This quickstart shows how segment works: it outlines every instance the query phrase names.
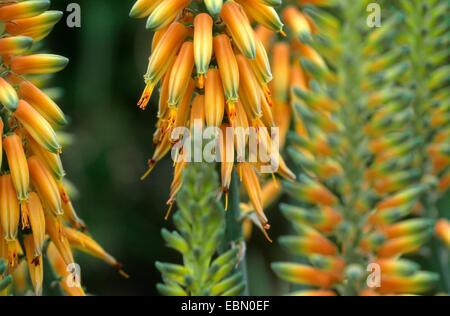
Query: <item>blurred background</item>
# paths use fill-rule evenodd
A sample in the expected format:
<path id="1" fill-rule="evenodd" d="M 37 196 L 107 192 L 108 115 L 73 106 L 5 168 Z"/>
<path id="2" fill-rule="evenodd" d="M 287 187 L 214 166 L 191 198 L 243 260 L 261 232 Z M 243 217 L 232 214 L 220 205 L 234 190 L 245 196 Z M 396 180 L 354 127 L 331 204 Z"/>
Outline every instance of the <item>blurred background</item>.
<path id="1" fill-rule="evenodd" d="M 145 20 L 128 19 L 128 13 L 134 1 L 88 0 L 77 0 L 81 7 L 81 28 L 68 28 L 66 21 L 69 14 L 66 9 L 71 0 L 53 0 L 51 9 L 65 12 L 64 18 L 55 28 L 46 43 L 50 51 L 70 58 L 69 67 L 55 77 L 52 85 L 62 87 L 65 93 L 58 103 L 70 118 L 71 123 L 67 130 L 75 135 L 75 143 L 64 151 L 63 160 L 68 177 L 78 188 L 81 197 L 74 203 L 78 212 L 85 221 L 93 237 L 124 266 L 125 271 L 132 277 L 128 280 L 123 278 L 112 268 L 102 262 L 81 254 L 76 257 L 82 268 L 82 281 L 88 292 L 97 295 L 157 295 L 155 285 L 162 280 L 154 265 L 155 261 L 179 263 L 181 258 L 172 250 L 165 248 L 160 232 L 162 227 L 172 227 L 171 221 L 163 221 L 167 208 L 166 203 L 173 174 L 172 162 L 166 160 L 158 165 L 146 181 L 142 182 L 138 179 L 147 169 L 146 161 L 152 154 L 152 136 L 155 129 L 156 107 L 156 93 L 152 104 L 146 112 L 139 110 L 136 104 L 144 86 L 143 80 L 151 45 L 152 33 L 144 29 Z M 270 270 L 270 262 L 286 259 L 285 254 L 277 243 L 269 244 L 259 231 L 255 231 L 248 248 L 250 291 L 252 295 L 277 295 L 289 292 L 287 287 L 278 281 Z M 267 212 L 272 225 L 271 237 L 275 240 L 289 229 L 289 225 L 282 217 L 278 210 L 272 209 Z M 449 202 L 443 201 L 442 206 L 448 209 Z"/>

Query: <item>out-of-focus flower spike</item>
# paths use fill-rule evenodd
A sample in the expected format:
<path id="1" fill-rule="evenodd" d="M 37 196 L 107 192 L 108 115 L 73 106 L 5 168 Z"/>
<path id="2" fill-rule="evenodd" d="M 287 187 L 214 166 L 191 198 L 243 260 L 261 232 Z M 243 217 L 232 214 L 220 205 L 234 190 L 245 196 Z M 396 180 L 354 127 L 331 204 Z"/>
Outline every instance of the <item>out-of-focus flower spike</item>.
<path id="1" fill-rule="evenodd" d="M 1 56 L 10 55 L 20 55 L 24 53 L 30 49 L 33 44 L 33 39 L 29 37 L 21 36 L 16 36 L 12 37 L 8 37 L 2 38 L 0 40 L 0 54 Z"/>
<path id="2" fill-rule="evenodd" d="M 225 23 L 230 34 L 235 44 L 239 49 L 247 58 L 252 59 L 256 58 L 256 52 L 255 37 L 254 32 L 246 15 L 242 8 L 239 4 L 232 2 L 228 2 L 223 5 L 220 15 L 222 19 Z"/>
<path id="3" fill-rule="evenodd" d="M 435 232 L 436 236 L 442 240 L 446 246 L 450 248 L 450 222 L 447 220 L 443 219 L 439 221 L 438 222 L 435 227 Z"/>
<path id="4" fill-rule="evenodd" d="M 419 271 L 420 265 L 414 262 L 406 260 L 394 259 L 378 259 L 372 262 L 380 266 L 382 274 L 388 275 L 401 276 L 410 276 Z"/>
<path id="5" fill-rule="evenodd" d="M 50 237 L 52 241 L 58 250 L 59 253 L 62 257 L 67 266 L 74 262 L 72 251 L 68 240 L 66 236 L 63 231 L 63 227 L 61 222 L 59 218 L 56 218 L 52 216 L 46 216 L 45 219 L 46 227 L 46 231 Z"/>
<path id="6" fill-rule="evenodd" d="M 304 291 L 299 291 L 289 294 L 289 296 L 308 297 L 336 297 L 337 295 L 337 293 L 332 291 L 320 290 L 308 290 Z"/>
<path id="7" fill-rule="evenodd" d="M 59 143 L 56 135 L 53 129 L 47 121 L 31 106 L 25 100 L 20 100 L 18 107 L 14 115 L 24 127 L 25 129 L 37 143 L 50 152 L 57 154 L 61 152 L 61 147 Z"/>
<path id="8" fill-rule="evenodd" d="M 336 254 L 337 250 L 336 246 L 326 238 L 318 235 L 318 236 L 303 237 L 295 236 L 285 236 L 280 238 L 280 243 L 285 249 L 294 254 L 299 255 L 307 255 L 318 254 L 328 256 L 332 256 Z"/>
<path id="9" fill-rule="evenodd" d="M 312 203 L 316 203 L 320 205 L 332 206 L 338 202 L 337 198 L 327 189 L 322 185 L 315 181 L 305 176 L 301 176 L 299 179 L 300 183 L 295 183 L 285 182 L 285 186 L 288 193 L 292 196 Z"/>
<path id="10" fill-rule="evenodd" d="M 13 267 L 17 265 L 18 261 L 16 240 L 19 228 L 20 214 L 20 206 L 14 186 L 12 178 L 10 175 L 5 175 L 0 178 L 0 217 L 3 234 L 3 238 L 7 241 L 9 266 Z"/>
<path id="11" fill-rule="evenodd" d="M 65 172 L 63 168 L 60 156 L 57 154 L 52 153 L 46 150 L 42 147 L 31 137 L 27 135 L 26 139 L 30 150 L 31 150 L 31 154 L 37 156 L 45 166 L 52 174 L 56 180 L 61 180 L 65 176 Z"/>
<path id="12" fill-rule="evenodd" d="M 337 279 L 341 278 L 342 273 L 346 267 L 346 263 L 342 258 L 335 256 L 310 255 L 308 258 L 312 265 L 317 268 L 331 273 L 335 275 Z"/>
<path id="13" fill-rule="evenodd" d="M 150 15 L 147 21 L 146 25 L 147 29 L 154 30 L 158 30 L 163 28 L 173 22 L 179 13 L 183 10 L 190 4 L 191 0 L 163 0 L 153 11 Z"/>
<path id="14" fill-rule="evenodd" d="M 410 170 L 393 173 L 389 175 L 383 177 L 377 178 L 374 182 L 374 190 L 381 196 L 388 194 L 407 187 L 410 183 L 414 183 L 415 181 L 419 180 L 420 176 L 420 171 L 416 169 L 412 169 Z"/>
<path id="15" fill-rule="evenodd" d="M 63 215 L 62 204 L 59 190 L 57 184 L 55 180 L 45 166 L 40 160 L 37 156 L 33 156 L 28 159 L 28 166 L 30 174 L 31 184 L 38 194 L 43 204 L 44 208 L 56 216 Z"/>
<path id="16" fill-rule="evenodd" d="M 144 77 L 147 85 L 140 100 L 139 99 L 138 105 L 143 109 L 145 109 L 149 101 L 155 87 L 158 82 L 166 72 L 172 63 L 187 34 L 187 29 L 183 24 L 176 22 L 171 24 L 155 48 L 150 58 L 147 72 Z"/>
<path id="17" fill-rule="evenodd" d="M 28 192 L 30 183 L 30 179 L 28 167 L 23 145 L 22 140 L 17 134 L 11 134 L 4 137 L 3 144 L 12 178 L 19 202 L 22 204 L 24 202 L 28 199 Z"/>
<path id="18" fill-rule="evenodd" d="M 150 15 L 154 10 L 162 1 L 163 0 L 140 0 L 136 1 L 131 10 L 129 14 L 130 17 L 140 19 L 140 18 L 144 18 Z"/>
<path id="19" fill-rule="evenodd" d="M 3 141 L 4 125 L 3 120 L 0 120 L 0 168 L 2 168 L 3 164 Z"/>
<path id="20" fill-rule="evenodd" d="M 380 211 L 383 210 L 404 205 L 415 201 L 419 196 L 425 192 L 426 188 L 422 185 L 418 185 L 405 190 L 398 193 L 392 196 L 387 198 L 379 203 L 375 208 Z"/>
<path id="21" fill-rule="evenodd" d="M 243 8 L 248 16 L 254 20 L 259 24 L 267 28 L 276 32 L 279 32 L 284 35 L 286 34 L 283 31 L 283 24 L 275 9 L 272 7 L 264 4 L 257 0 L 236 0 Z"/>
<path id="22" fill-rule="evenodd" d="M 261 25 L 258 25 L 255 30 L 256 37 L 260 40 L 264 47 L 267 53 L 268 50 L 269 52 L 272 42 L 272 41 L 275 36 L 275 32 Z"/>
<path id="23" fill-rule="evenodd" d="M 205 84 L 205 111 L 206 123 L 208 127 L 219 127 L 222 123 L 224 115 L 225 105 L 225 99 L 222 82 L 219 70 L 215 69 L 208 69 L 207 76 Z"/>
<path id="24" fill-rule="evenodd" d="M 71 246 L 81 251 L 89 254 L 99 259 L 103 260 L 114 267 L 118 271 L 125 275 L 122 271 L 122 265 L 114 258 L 105 251 L 100 245 L 87 235 L 83 233 L 67 227 L 63 227 L 63 232 Z"/>
<path id="25" fill-rule="evenodd" d="M 272 63 L 273 79 L 272 83 L 273 95 L 275 102 L 288 102 L 289 98 L 289 91 L 290 69 L 290 46 L 285 43 L 278 43 L 273 46 L 272 53 Z"/>
<path id="26" fill-rule="evenodd" d="M 50 5 L 50 0 L 32 0 L 30 1 L 26 1 L 8 4 L 0 7 L 0 20 L 6 22 L 13 20 L 27 18 L 39 15 L 48 9 Z"/>
<path id="27" fill-rule="evenodd" d="M 195 62 L 197 73 L 198 80 L 200 89 L 203 89 L 205 80 L 211 60 L 213 51 L 213 21 L 211 17 L 205 13 L 197 15 L 194 21 L 194 48 Z"/>
<path id="28" fill-rule="evenodd" d="M 318 269 L 308 266 L 300 264 L 286 263 L 272 263 L 272 268 L 279 277 L 284 280 L 298 284 L 304 284 L 314 286 L 321 288 L 330 288 L 333 284 L 333 279 L 332 275 L 328 273 Z"/>
<path id="29" fill-rule="evenodd" d="M 193 43 L 188 41 L 183 44 L 171 70 L 169 85 L 168 96 L 168 104 L 169 108 L 176 108 L 180 102 L 186 90 L 189 83 L 194 65 L 194 48 Z"/>
<path id="30" fill-rule="evenodd" d="M 392 239 L 415 234 L 421 233 L 425 231 L 429 231 L 433 229 L 436 221 L 428 219 L 422 219 L 420 218 L 418 219 L 407 220 L 390 226 L 382 228 L 381 231 L 386 235 L 388 239 Z"/>
<path id="31" fill-rule="evenodd" d="M 377 253 L 380 258 L 391 258 L 400 255 L 406 254 L 417 251 L 418 249 L 428 241 L 431 236 L 431 232 L 425 232 L 417 234 L 410 235 L 389 240 L 384 245 L 379 248 Z"/>
<path id="32" fill-rule="evenodd" d="M 34 255 L 39 257 L 42 253 L 42 250 L 44 246 L 46 229 L 45 231 L 45 217 L 43 208 L 38 195 L 32 191 L 29 195 L 29 199 L 26 206 L 34 243 Z"/>
<path id="33" fill-rule="evenodd" d="M 0 101 L 1 105 L 2 105 L 11 112 L 15 112 L 17 110 L 19 99 L 16 91 L 10 83 L 9 83 L 4 79 L 0 77 Z"/>
<path id="34" fill-rule="evenodd" d="M 259 118 L 262 116 L 261 105 L 261 90 L 258 83 L 250 64 L 246 58 L 242 55 L 237 55 L 236 58 L 238 63 L 240 79 L 239 92 L 239 96 L 242 103 L 248 116 L 252 118 Z"/>
<path id="35" fill-rule="evenodd" d="M 14 20 L 6 24 L 6 30 L 9 34 L 13 35 L 17 35 L 26 36 L 32 38 L 34 42 L 40 41 L 46 37 L 50 32 L 53 28 L 55 24 L 59 22 L 63 16 L 63 13 L 60 11 L 48 11 L 36 16 L 28 18 Z"/>
<path id="36" fill-rule="evenodd" d="M 394 63 L 401 59 L 406 55 L 410 53 L 410 48 L 407 46 L 403 45 L 394 49 L 380 57 L 373 60 L 369 61 L 365 67 L 367 72 L 374 73 L 378 72 L 390 66 Z"/>
<path id="37" fill-rule="evenodd" d="M 287 6 L 283 11 L 283 19 L 289 27 L 293 32 L 295 36 L 303 42 L 309 42 L 311 39 L 312 31 L 311 26 L 308 20 L 296 7 L 292 6 Z"/>
<path id="38" fill-rule="evenodd" d="M 243 181 L 256 212 L 261 223 L 264 229 L 270 229 L 270 225 L 268 224 L 268 220 L 264 213 L 262 203 L 262 194 L 261 189 L 257 175 L 251 164 L 247 163 L 241 163 L 236 167 L 240 174 L 240 176 Z"/>
<path id="39" fill-rule="evenodd" d="M 54 101 L 38 88 L 29 81 L 23 81 L 20 85 L 18 92 L 19 97 L 27 102 L 43 116 L 50 124 L 55 125 L 64 125 L 68 123 L 62 111 Z"/>
<path id="40" fill-rule="evenodd" d="M 36 54 L 34 55 L 30 55 L 17 57 L 12 59 L 10 63 L 11 70 L 17 74 L 49 74 L 58 72 L 64 69 L 67 65 L 69 61 L 66 57 L 61 56 L 52 54 Z"/>
<path id="41" fill-rule="evenodd" d="M 441 178 L 441 179 L 438 186 L 438 190 L 441 192 L 445 192 L 450 186 L 450 171 L 447 171 Z"/>
<path id="42" fill-rule="evenodd" d="M 413 212 L 415 206 L 416 206 L 415 200 L 414 202 L 406 203 L 398 206 L 386 208 L 381 209 L 376 211 L 370 215 L 369 220 L 372 224 L 377 225 L 388 225 L 393 223 L 398 220 L 408 216 Z"/>
<path id="43" fill-rule="evenodd" d="M 27 235 L 24 239 L 25 251 L 27 258 L 28 267 L 30 275 L 31 280 L 35 291 L 35 296 L 42 296 L 43 271 L 43 266 L 42 255 L 36 255 L 36 250 L 34 240 L 32 235 Z"/>
<path id="44" fill-rule="evenodd" d="M 439 275 L 434 273 L 424 272 L 419 272 L 411 276 L 405 277 L 401 276 L 383 275 L 381 279 L 381 287 L 377 290 L 383 294 L 400 294 L 404 293 L 419 294 L 425 293 L 433 289 L 435 285 L 439 280 Z"/>

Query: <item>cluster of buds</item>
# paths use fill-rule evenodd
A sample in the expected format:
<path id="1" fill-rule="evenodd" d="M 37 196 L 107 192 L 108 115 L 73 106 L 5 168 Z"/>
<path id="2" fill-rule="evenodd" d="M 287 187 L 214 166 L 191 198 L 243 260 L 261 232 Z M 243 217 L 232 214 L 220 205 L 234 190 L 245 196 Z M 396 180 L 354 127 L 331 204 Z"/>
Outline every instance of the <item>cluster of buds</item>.
<path id="1" fill-rule="evenodd" d="M 280 1 L 245 0 L 231 1 L 201 1 L 179 0 L 148 1 L 138 0 L 133 7 L 130 16 L 138 18 L 147 18 L 147 28 L 155 32 L 148 68 L 145 78 L 146 86 L 139 103 L 140 108 L 145 109 L 156 86 L 161 82 L 160 89 L 157 130 L 153 140 L 156 147 L 153 157 L 149 162 L 150 167 L 144 179 L 158 162 L 174 148 L 178 151 L 175 160 L 175 175 L 168 205 L 172 206 L 182 185 L 182 171 L 188 162 L 182 158 L 183 152 L 177 147 L 180 140 L 172 135 L 175 129 L 181 127 L 189 129 L 208 127 L 225 130 L 229 127 L 246 130 L 250 127 L 254 127 L 258 134 L 258 144 L 270 152 L 275 147 L 273 137 L 266 130 L 277 126 L 274 116 L 270 85 L 273 77 L 268 56 L 263 42 L 252 28 L 252 22 L 262 25 L 274 32 L 283 33 L 283 25 L 273 6 L 279 5 Z M 217 137 L 217 149 L 222 156 L 222 191 L 220 195 L 225 194 L 226 205 L 233 170 L 236 165 L 260 224 L 265 229 L 269 228 L 268 221 L 263 211 L 263 204 L 258 170 L 267 163 L 258 157 L 249 162 L 234 155 L 246 154 L 234 148 L 238 147 L 238 137 L 221 140 Z M 295 181 L 295 177 L 282 160 L 277 147 L 275 155 L 279 163 L 278 173 L 283 177 Z"/>
<path id="2" fill-rule="evenodd" d="M 225 227 L 225 213 L 222 205 L 216 199 L 216 191 L 219 183 L 217 174 L 212 166 L 207 164 L 191 164 L 187 169 L 183 176 L 184 185 L 180 192 L 177 202 L 179 209 L 174 216 L 174 221 L 177 231 L 171 232 L 165 229 L 162 230 L 162 236 L 168 246 L 183 255 L 183 265 L 156 262 L 156 267 L 161 273 L 165 284 L 158 284 L 157 288 L 162 295 L 169 296 L 237 296 L 243 293 L 246 286 L 243 273 L 235 271 L 241 256 L 239 246 L 228 250 L 224 247 Z"/>
<path id="3" fill-rule="evenodd" d="M 0 218 L 0 258 L 7 260 L 9 273 L 19 279 L 26 269 L 20 268 L 27 265 L 36 295 L 43 294 L 43 255 L 47 253 L 55 271 L 63 277 L 70 273 L 66 266 L 74 263 L 72 248 L 78 248 L 106 260 L 118 268 L 118 263 L 112 258 L 93 240 L 81 231 L 86 229 L 84 223 L 76 214 L 65 186 L 65 173 L 61 162 L 62 142 L 57 132 L 67 123 L 63 113 L 56 103 L 41 88 L 47 76 L 63 69 L 68 64 L 68 59 L 57 55 L 36 53 L 38 43 L 49 34 L 54 26 L 62 18 L 62 11 L 47 11 L 50 5 L 49 0 L 32 0 L 18 2 L 0 1 L 0 31 L 2 35 L 0 39 L 1 72 L 0 81 Z M 81 295 L 84 290 L 79 286 L 66 289 L 68 294 Z"/>
<path id="4" fill-rule="evenodd" d="M 290 86 L 290 101 L 295 112 L 296 132 L 287 136 L 296 147 L 288 149 L 293 159 L 298 162 L 304 173 L 295 184 L 285 182 L 285 187 L 291 196 L 305 203 L 305 207 L 281 205 L 282 212 L 294 223 L 296 235 L 282 238 L 280 242 L 292 254 L 305 256 L 310 264 L 277 263 L 272 266 L 280 277 L 290 282 L 316 287 L 313 291 L 294 293 L 298 295 L 338 295 L 420 294 L 431 291 L 439 276 L 433 273 L 419 271 L 417 264 L 401 259 L 403 255 L 418 251 L 433 236 L 435 221 L 421 217 L 423 194 L 429 190 L 431 181 L 421 177 L 420 171 L 409 166 L 421 167 L 410 153 L 423 143 L 416 137 L 411 137 L 405 127 L 414 113 L 410 106 L 414 95 L 401 85 L 411 70 L 409 64 L 401 61 L 410 51 L 404 47 L 390 47 L 402 26 L 403 15 L 391 15 L 380 29 L 364 29 L 364 37 L 360 31 L 368 1 L 321 1 L 317 5 L 300 8 L 305 17 L 292 27 L 296 36 L 292 43 L 296 56 L 291 71 L 306 74 Z M 448 239 L 448 222 L 441 221 L 436 230 L 444 240 Z M 367 271 L 372 265 L 380 268 L 379 282 L 372 282 Z M 340 12 L 342 19 L 319 7 L 332 5 L 332 12 Z M 290 8 L 286 16 L 300 16 L 300 9 Z"/>

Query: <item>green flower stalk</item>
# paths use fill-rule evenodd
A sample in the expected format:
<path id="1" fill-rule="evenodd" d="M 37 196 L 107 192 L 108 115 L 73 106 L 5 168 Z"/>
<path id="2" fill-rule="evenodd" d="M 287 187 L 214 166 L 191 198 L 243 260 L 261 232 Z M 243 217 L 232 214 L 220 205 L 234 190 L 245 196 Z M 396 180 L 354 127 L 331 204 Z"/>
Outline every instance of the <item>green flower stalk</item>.
<path id="1" fill-rule="evenodd" d="M 217 175 L 211 165 L 201 164 L 191 164 L 186 170 L 183 176 L 183 187 L 178 195 L 177 202 L 179 209 L 173 217 L 177 231 L 171 232 L 165 229 L 162 230 L 162 235 L 168 246 L 181 254 L 183 258 L 183 265 L 156 262 L 156 267 L 161 272 L 164 284 L 158 284 L 157 287 L 160 293 L 167 296 L 236 296 L 242 294 L 245 289 L 244 277 L 242 273 L 235 272 L 240 258 L 240 247 L 233 248 L 219 255 L 218 251 L 225 237 L 225 211 L 216 198 L 217 191 L 219 187 Z"/>
<path id="2" fill-rule="evenodd" d="M 409 167 L 418 171 L 419 182 L 429 184 L 422 193 L 420 199 L 421 205 L 420 214 L 425 217 L 437 222 L 435 229 L 437 238 L 430 243 L 432 268 L 441 275 L 441 281 L 440 290 L 450 294 L 450 275 L 449 246 L 450 222 L 446 219 L 439 219 L 443 216 L 438 209 L 437 203 L 448 191 L 450 184 L 450 152 L 449 148 L 450 134 L 450 113 L 448 87 L 450 80 L 450 74 L 448 41 L 450 33 L 448 27 L 448 16 L 450 8 L 450 1 L 400 1 L 398 4 L 408 18 L 398 42 L 408 45 L 411 49 L 411 53 L 405 58 L 411 65 L 411 71 L 402 83 L 414 92 L 414 99 L 411 104 L 411 119 L 412 123 L 408 129 L 409 143 L 414 139 L 420 140 L 420 145 L 415 147 L 412 152 L 414 159 Z"/>
<path id="3" fill-rule="evenodd" d="M 430 293 L 439 278 L 438 274 L 419 271 L 419 265 L 400 259 L 403 255 L 417 252 L 433 235 L 434 221 L 417 216 L 421 196 L 433 187 L 429 181 L 420 181 L 420 167 L 410 165 L 416 160 L 410 153 L 418 146 L 423 146 L 422 134 L 411 137 L 406 128 L 416 113 L 410 106 L 414 94 L 402 84 L 412 69 L 411 63 L 401 60 L 412 50 L 404 46 L 393 47 L 405 20 L 405 15 L 398 12 L 386 12 L 382 28 L 370 28 L 366 22 L 368 1 L 321 1 L 319 5 L 332 5 L 332 11 L 309 5 L 301 8 L 302 12 L 291 9 L 285 17 L 299 22 L 291 22 L 295 37 L 292 41 L 300 48 L 300 66 L 306 74 L 304 80 L 291 89 L 293 106 L 297 123 L 296 133 L 288 136 L 294 146 L 289 150 L 292 157 L 304 171 L 296 184 L 286 182 L 284 186 L 290 195 L 300 201 L 298 205 L 281 205 L 282 212 L 294 225 L 295 235 L 281 238 L 280 242 L 291 254 L 303 256 L 308 264 L 288 263 L 274 263 L 273 268 L 277 275 L 290 282 L 309 286 L 311 290 L 293 293 L 297 295 L 351 295 L 410 294 Z M 310 4 L 314 1 L 302 1 Z"/>

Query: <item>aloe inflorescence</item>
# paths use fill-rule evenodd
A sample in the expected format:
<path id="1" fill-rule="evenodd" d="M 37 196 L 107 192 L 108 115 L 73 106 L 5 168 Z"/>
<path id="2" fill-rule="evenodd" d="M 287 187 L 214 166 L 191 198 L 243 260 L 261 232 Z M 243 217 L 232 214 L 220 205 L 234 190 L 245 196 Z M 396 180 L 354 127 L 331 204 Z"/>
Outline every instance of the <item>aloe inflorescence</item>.
<path id="1" fill-rule="evenodd" d="M 424 54 L 417 58 L 417 47 L 404 40 L 414 38 L 425 25 L 413 21 L 415 15 L 398 9 L 384 10 L 383 27 L 372 29 L 366 23 L 368 1 L 322 1 L 320 5 L 331 5 L 331 10 L 308 5 L 301 8 L 313 23 L 318 32 L 312 36 L 299 36 L 300 44 L 305 47 L 299 61 L 306 74 L 306 84 L 294 87 L 292 104 L 296 118 L 306 127 L 288 136 L 294 146 L 288 152 L 304 171 L 296 184 L 284 183 L 290 196 L 302 202 L 296 205 L 281 205 L 282 212 L 294 225 L 295 235 L 281 238 L 280 242 L 291 254 L 304 256 L 309 264 L 277 263 L 272 266 L 280 277 L 291 282 L 306 285 L 313 288 L 295 294 L 318 295 L 337 295 L 419 294 L 431 292 L 440 277 L 445 277 L 445 271 L 434 273 L 420 271 L 420 266 L 401 257 L 419 250 L 432 237 L 437 215 L 423 217 L 430 205 L 423 203 L 432 196 L 435 203 L 438 197 L 437 181 L 431 177 L 431 161 L 420 160 L 416 152 L 424 147 L 431 136 L 438 137 L 445 145 L 445 122 L 434 121 L 436 133 L 431 130 L 432 121 L 424 115 L 426 109 L 443 112 L 442 117 L 446 115 L 441 88 L 448 78 L 444 70 L 436 65 L 433 73 L 423 73 L 428 79 L 412 86 L 406 83 L 422 78 L 415 74 L 428 55 Z M 437 24 L 441 16 L 437 11 L 445 9 L 447 5 L 423 1 Z M 423 88 L 435 92 L 435 103 L 423 98 Z M 381 272 L 379 283 L 368 278 L 370 269 Z M 440 236 L 445 236 L 445 222 L 441 222 L 437 229 Z M 418 28 L 413 32 L 401 33 L 404 25 Z M 421 6 L 404 4 L 415 12 Z M 442 151 L 432 151 L 438 157 L 446 156 Z M 445 35 L 446 28 L 442 26 L 439 36 Z M 417 130 L 411 130 L 410 126 L 418 126 Z M 428 42 L 438 44 L 438 40 Z"/>
<path id="2" fill-rule="evenodd" d="M 179 194 L 177 201 L 179 209 L 173 217 L 177 230 L 173 232 L 163 229 L 162 235 L 168 246 L 181 254 L 183 259 L 183 265 L 156 262 L 157 269 L 161 272 L 164 284 L 158 284 L 157 288 L 161 294 L 171 296 L 233 296 L 240 295 L 245 289 L 244 276 L 235 270 L 239 262 L 240 254 L 240 248 L 236 247 L 219 254 L 219 250 L 229 245 L 223 245 L 225 234 L 225 211 L 223 207 L 216 199 L 217 188 L 219 187 L 217 175 L 211 165 L 203 164 L 191 164 L 184 173 L 183 178 L 184 185 Z"/>
<path id="3" fill-rule="evenodd" d="M 62 12 L 46 10 L 50 7 L 50 0 L 1 1 L 0 2 L 0 193 L 0 257 L 2 259 L 0 279 L 4 273 L 3 260 L 7 262 L 9 276 L 0 281 L 3 288 L 12 275 L 13 283 L 0 294 L 22 294 L 32 288 L 36 295 L 49 294 L 50 287 L 44 288 L 44 283 L 50 284 L 61 280 L 62 293 L 69 295 L 84 295 L 84 291 L 80 284 L 67 285 L 66 279 L 72 276 L 70 266 L 75 264 L 72 248 L 76 248 L 100 258 L 119 268 L 119 264 L 85 233 L 86 227 L 84 223 L 77 215 L 72 204 L 61 159 L 62 151 L 66 138 L 60 130 L 68 123 L 62 111 L 52 98 L 52 91 L 44 88 L 49 76 L 64 69 L 68 62 L 67 58 L 57 55 L 39 53 L 43 39 L 50 33 L 55 25 L 62 17 Z M 31 276 L 31 286 L 27 285 L 27 275 Z"/>

